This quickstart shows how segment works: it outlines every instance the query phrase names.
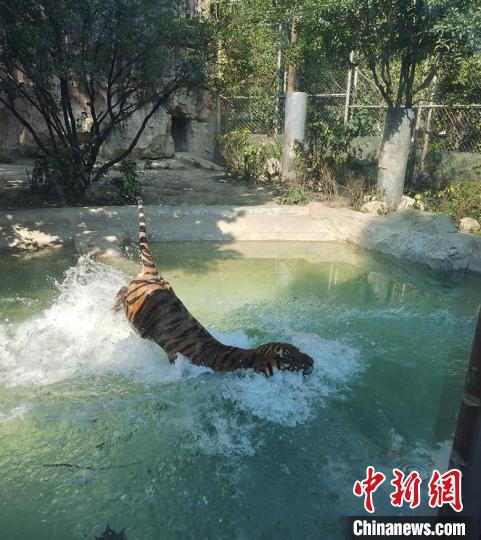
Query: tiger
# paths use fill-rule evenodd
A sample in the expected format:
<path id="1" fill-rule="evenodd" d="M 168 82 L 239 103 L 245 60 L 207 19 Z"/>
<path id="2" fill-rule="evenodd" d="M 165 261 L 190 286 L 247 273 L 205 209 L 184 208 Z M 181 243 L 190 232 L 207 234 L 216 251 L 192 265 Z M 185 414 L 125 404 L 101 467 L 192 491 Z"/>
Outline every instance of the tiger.
<path id="1" fill-rule="evenodd" d="M 268 343 L 252 349 L 247 349 L 223 344 L 213 337 L 197 319 L 193 317 L 182 302 L 176 295 L 170 283 L 158 271 L 148 244 L 143 204 L 139 197 L 138 202 L 139 224 L 139 241 L 142 270 L 130 283 L 119 290 L 113 307 L 115 311 L 124 311 L 128 321 L 134 330 L 143 338 L 154 341 L 164 350 L 171 363 L 179 354 L 190 360 L 193 364 L 210 368 L 216 372 L 228 372 L 240 369 L 251 369 L 268 377 L 279 371 L 301 372 L 305 375 L 312 373 L 314 361 L 311 357 L 290 344 L 278 342 Z"/>

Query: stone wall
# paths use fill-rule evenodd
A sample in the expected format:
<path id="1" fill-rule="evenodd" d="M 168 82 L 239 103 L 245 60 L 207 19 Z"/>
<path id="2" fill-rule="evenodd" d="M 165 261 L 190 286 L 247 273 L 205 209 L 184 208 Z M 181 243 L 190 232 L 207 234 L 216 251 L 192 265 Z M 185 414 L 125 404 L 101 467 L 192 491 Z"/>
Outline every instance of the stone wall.
<path id="1" fill-rule="evenodd" d="M 434 162 L 431 166 L 432 170 L 432 181 L 434 186 L 443 187 L 448 183 L 457 181 L 477 178 L 481 178 L 481 153 L 477 153 L 450 151 L 444 151 L 436 154 Z M 351 142 L 349 151 L 351 163 L 354 168 L 375 179 L 377 175 L 378 160 L 381 146 L 381 136 L 367 136 L 365 137 L 355 137 Z"/>
<path id="2" fill-rule="evenodd" d="M 175 151 L 186 151 L 205 159 L 213 160 L 218 131 L 217 108 L 217 99 L 207 91 L 200 90 L 180 91 L 173 95 L 165 107 L 157 112 L 150 120 L 131 155 L 134 158 L 155 159 L 174 156 Z M 30 133 L 4 108 L 0 106 L 0 150 L 28 156 L 37 154 L 37 148 Z M 116 128 L 101 149 L 100 159 L 109 159 L 128 147 L 147 113 L 148 107 L 137 112 L 124 124 Z M 27 110 L 27 116 L 38 134 L 47 134 L 42 117 L 31 110 Z M 82 127 L 85 133 L 89 127 L 85 104 L 78 102 L 75 113 L 77 117 L 84 119 Z M 174 123 L 183 140 L 182 148 L 177 148 L 172 128 Z"/>

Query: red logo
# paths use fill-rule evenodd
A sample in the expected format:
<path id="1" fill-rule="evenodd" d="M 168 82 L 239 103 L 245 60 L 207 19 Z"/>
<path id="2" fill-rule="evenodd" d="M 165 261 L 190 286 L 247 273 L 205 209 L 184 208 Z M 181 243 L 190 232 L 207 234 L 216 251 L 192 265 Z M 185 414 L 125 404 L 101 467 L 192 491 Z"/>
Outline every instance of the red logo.
<path id="1" fill-rule="evenodd" d="M 440 507 L 448 503 L 455 511 L 460 512 L 463 508 L 461 497 L 461 472 L 455 468 L 441 474 L 438 470 L 434 470 L 428 485 L 429 503 L 430 508 Z M 391 506 L 400 507 L 405 503 L 412 509 L 419 507 L 421 500 L 421 492 L 420 488 L 422 481 L 420 474 L 416 471 L 412 471 L 407 475 L 396 467 L 393 471 L 393 478 L 390 483 L 394 488 L 390 495 Z M 366 511 L 370 513 L 374 512 L 373 494 L 385 480 L 386 476 L 381 472 L 376 472 L 373 466 L 367 466 L 366 471 L 366 477 L 360 481 L 355 481 L 353 488 L 354 495 L 358 497 L 364 497 L 363 504 Z"/>
<path id="2" fill-rule="evenodd" d="M 432 508 L 440 507 L 448 503 L 455 511 L 459 512 L 464 508 L 461 499 L 461 472 L 456 469 L 452 469 L 441 475 L 438 470 L 434 470 L 429 483 L 429 506 Z"/>
<path id="3" fill-rule="evenodd" d="M 418 471 L 413 471 L 406 477 L 402 471 L 398 469 L 393 469 L 393 473 L 395 478 L 391 480 L 391 484 L 395 489 L 390 496 L 392 506 L 401 507 L 404 502 L 409 503 L 409 507 L 413 509 L 420 505 L 420 485 L 422 481 Z"/>
<path id="4" fill-rule="evenodd" d="M 367 512 L 372 513 L 374 512 L 374 507 L 372 499 L 372 495 L 385 480 L 385 475 L 380 472 L 375 472 L 374 467 L 368 466 L 366 469 L 366 477 L 364 480 L 355 482 L 353 488 L 353 494 L 359 497 L 364 496 L 364 507 Z"/>

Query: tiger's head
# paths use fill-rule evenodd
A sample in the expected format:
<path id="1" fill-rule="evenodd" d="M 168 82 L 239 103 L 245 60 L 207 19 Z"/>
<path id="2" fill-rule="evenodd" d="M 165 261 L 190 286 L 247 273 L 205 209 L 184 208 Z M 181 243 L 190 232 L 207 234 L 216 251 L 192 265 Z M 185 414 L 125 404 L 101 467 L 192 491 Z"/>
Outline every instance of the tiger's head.
<path id="1" fill-rule="evenodd" d="M 272 375 L 277 370 L 284 371 L 301 372 L 305 375 L 311 374 L 313 367 L 313 359 L 308 355 L 303 353 L 298 349 L 290 344 L 282 343 L 270 343 L 260 346 L 255 350 L 256 356 L 255 370 L 263 372 L 267 375 Z"/>

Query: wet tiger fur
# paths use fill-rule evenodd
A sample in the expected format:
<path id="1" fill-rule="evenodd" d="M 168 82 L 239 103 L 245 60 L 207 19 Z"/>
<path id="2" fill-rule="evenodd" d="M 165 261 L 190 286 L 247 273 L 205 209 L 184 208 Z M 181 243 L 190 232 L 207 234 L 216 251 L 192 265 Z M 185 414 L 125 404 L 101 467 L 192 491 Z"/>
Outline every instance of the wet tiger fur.
<path id="1" fill-rule="evenodd" d="M 193 317 L 175 294 L 169 282 L 162 277 L 156 267 L 148 245 L 142 200 L 138 200 L 140 227 L 140 248 L 143 271 L 129 283 L 128 287 L 122 287 L 118 292 L 114 309 L 119 310 L 123 308 L 130 324 L 141 337 L 152 340 L 163 348 L 172 363 L 179 353 L 195 364 L 211 368 L 215 371 L 231 371 L 242 368 L 249 368 L 269 376 L 278 370 L 299 371 L 309 375 L 313 368 L 313 361 L 311 357 L 303 353 L 293 346 L 285 343 L 269 343 L 253 349 L 245 349 L 224 345 L 216 339 Z"/>

